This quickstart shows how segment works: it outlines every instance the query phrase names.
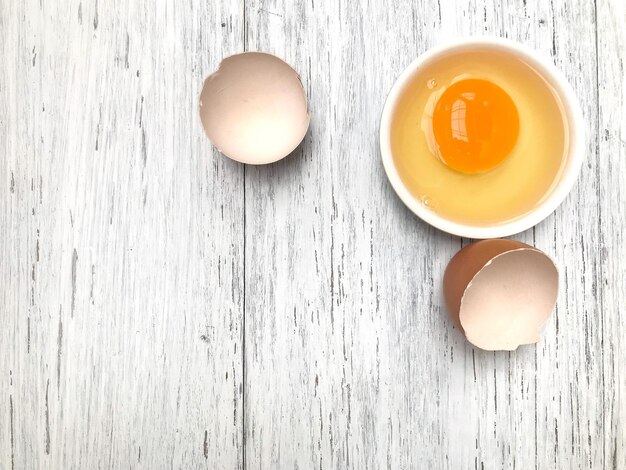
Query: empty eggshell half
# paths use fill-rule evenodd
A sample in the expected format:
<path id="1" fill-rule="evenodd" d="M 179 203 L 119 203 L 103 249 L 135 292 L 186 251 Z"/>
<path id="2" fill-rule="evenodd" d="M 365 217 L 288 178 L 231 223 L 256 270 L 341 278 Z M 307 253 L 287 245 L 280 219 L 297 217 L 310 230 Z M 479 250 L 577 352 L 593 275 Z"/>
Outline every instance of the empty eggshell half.
<path id="1" fill-rule="evenodd" d="M 540 330 L 555 306 L 558 290 L 558 272 L 550 258 L 538 249 L 517 241 L 495 239 L 477 242 L 462 249 L 449 262 L 444 275 L 444 296 L 451 318 L 462 330 L 468 340 L 477 347 L 487 350 L 514 350 L 520 345 L 536 343 L 540 340 Z"/>
<path id="2" fill-rule="evenodd" d="M 248 52 L 231 56 L 223 60 L 218 70 L 205 80 L 200 99 L 199 112 L 204 129 L 210 141 L 225 155 L 237 161 L 252 164 L 266 164 L 282 159 L 293 151 L 303 139 L 309 126 L 306 97 L 298 75 L 287 63 L 270 54 L 255 52 Z"/>

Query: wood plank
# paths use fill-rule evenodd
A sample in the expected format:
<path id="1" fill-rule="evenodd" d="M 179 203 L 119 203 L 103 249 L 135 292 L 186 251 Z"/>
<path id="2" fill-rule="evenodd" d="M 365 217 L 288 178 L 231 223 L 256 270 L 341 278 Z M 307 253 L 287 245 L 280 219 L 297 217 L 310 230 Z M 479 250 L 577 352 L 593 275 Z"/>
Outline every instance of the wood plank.
<path id="1" fill-rule="evenodd" d="M 300 72 L 309 101 L 311 127 L 301 147 L 285 160 L 267 167 L 246 167 L 246 245 L 245 406 L 246 468 L 318 468 L 322 457 L 324 466 L 329 466 L 331 452 L 319 448 L 329 446 L 328 433 L 338 434 L 344 416 L 340 390 L 329 400 L 330 387 L 341 370 L 333 364 L 343 362 L 336 344 L 341 341 L 341 317 L 334 317 L 332 292 L 335 280 L 331 271 L 333 207 L 333 181 L 331 159 L 336 153 L 334 127 L 329 125 L 335 112 L 332 86 L 338 82 L 329 79 L 337 64 L 330 48 L 332 31 L 338 26 L 333 5 L 316 5 L 310 2 L 268 1 L 260 3 L 246 1 L 247 49 L 273 53 L 283 58 Z"/>
<path id="2" fill-rule="evenodd" d="M 0 144 L 3 156 L 0 166 L 0 318 L 4 326 L 0 329 L 0 468 L 233 468 L 242 464 L 242 414 L 243 176 L 242 167 L 212 152 L 197 117 L 197 101 L 204 76 L 216 68 L 222 55 L 243 49 L 243 10 L 236 2 L 167 3 L 74 1 L 60 2 L 1 2 L 0 7 L 1 54 L 0 90 Z"/>
<path id="3" fill-rule="evenodd" d="M 601 322 L 603 347 L 602 362 L 602 399 L 604 404 L 602 416 L 604 433 L 603 450 L 604 467 L 616 469 L 626 468 L 626 323 L 621 307 L 626 297 L 626 269 L 624 262 L 626 255 L 626 51 L 626 3 L 618 1 L 601 0 L 597 2 L 598 60 L 598 81 L 599 113 L 596 133 L 598 137 L 598 178 L 600 182 L 599 211 L 601 228 L 599 252 L 601 275 L 599 293 L 602 308 L 597 312 Z"/>
<path id="4" fill-rule="evenodd" d="M 460 241 L 418 222 L 392 193 L 379 160 L 377 131 L 379 115 L 386 94 L 394 79 L 407 63 L 434 42 L 429 32 L 438 15 L 423 4 L 399 3 L 396 8 L 344 3 L 329 11 L 308 3 L 276 2 L 247 8 L 249 47 L 281 54 L 300 71 L 311 102 L 312 130 L 301 150 L 275 169 L 246 171 L 247 220 L 246 373 L 246 459 L 248 467 L 363 468 L 437 466 L 445 457 L 432 451 L 442 437 L 438 392 L 432 391 L 441 380 L 440 359 L 449 353 L 447 324 L 440 314 L 438 279 L 448 258 L 460 247 Z M 428 349 L 419 344 L 423 335 L 430 339 Z M 271 187 L 273 202 L 262 199 Z"/>
<path id="5" fill-rule="evenodd" d="M 603 325 L 599 315 L 600 255 L 595 248 L 600 232 L 595 126 L 597 122 L 595 23 L 593 3 L 552 2 L 541 5 L 504 5 L 489 1 L 442 2 L 437 6 L 420 2 L 396 2 L 393 8 L 382 4 L 342 4 L 326 9 L 313 3 L 276 1 L 250 2 L 246 8 L 248 46 L 280 55 L 300 71 L 311 102 L 312 129 L 304 145 L 289 160 L 270 168 L 246 169 L 246 458 L 248 467 L 355 468 L 593 468 L 604 464 L 603 390 Z M 377 124 L 384 97 L 399 72 L 419 53 L 447 38 L 485 33 L 506 36 L 526 43 L 552 58 L 577 88 L 588 124 L 588 160 L 577 188 L 560 209 L 539 226 L 515 237 L 544 249 L 558 262 L 563 278 L 558 310 L 547 326 L 545 342 L 513 353 L 486 353 L 470 347 L 446 319 L 440 293 L 441 276 L 449 258 L 465 241 L 441 233 L 416 220 L 392 193 L 379 162 Z"/>

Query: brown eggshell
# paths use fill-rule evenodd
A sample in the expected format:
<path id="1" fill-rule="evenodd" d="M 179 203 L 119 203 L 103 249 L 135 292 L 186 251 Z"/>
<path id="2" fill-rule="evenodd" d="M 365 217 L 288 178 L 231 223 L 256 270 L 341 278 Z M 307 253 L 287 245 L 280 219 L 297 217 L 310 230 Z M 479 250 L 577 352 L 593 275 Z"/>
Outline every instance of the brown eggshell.
<path id="1" fill-rule="evenodd" d="M 201 93 L 199 112 L 204 129 L 210 141 L 225 155 L 237 161 L 250 164 L 266 164 L 282 159 L 294 150 L 304 138 L 309 125 L 306 96 L 298 75 L 287 63 L 270 54 L 255 52 L 248 52 L 231 56 L 223 60 L 218 70 L 206 79 Z"/>
<path id="2" fill-rule="evenodd" d="M 517 241 L 496 239 L 477 242 L 459 251 L 450 261 L 444 275 L 444 295 L 450 316 L 472 344 L 487 350 L 515 350 L 519 345 L 535 343 L 539 340 L 539 331 L 553 309 L 558 291 L 558 273 L 552 261 L 542 251 Z"/>

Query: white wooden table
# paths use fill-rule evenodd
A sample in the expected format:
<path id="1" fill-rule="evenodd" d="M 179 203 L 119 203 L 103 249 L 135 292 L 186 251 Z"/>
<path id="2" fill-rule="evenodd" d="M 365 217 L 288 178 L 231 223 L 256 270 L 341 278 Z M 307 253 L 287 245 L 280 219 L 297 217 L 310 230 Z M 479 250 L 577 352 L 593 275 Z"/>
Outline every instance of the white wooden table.
<path id="1" fill-rule="evenodd" d="M 0 469 L 190 468 L 405 469 L 626 469 L 626 140 L 625 89 L 626 3 L 622 0 L 494 1 L 490 0 L 416 1 L 232 0 L 218 1 L 0 0 Z M 509 353 L 488 353 L 471 347 L 445 316 L 440 285 L 446 262 L 468 241 L 444 234 L 422 223 L 403 206 L 388 184 L 379 158 L 377 126 L 385 95 L 400 71 L 422 51 L 453 36 L 491 34 L 517 39 L 541 51 L 565 72 L 580 97 L 587 124 L 587 160 L 576 188 L 555 214 L 531 230 L 513 237 L 545 250 L 558 264 L 562 277 L 557 308 L 546 329 L 544 342 Z M 300 72 L 310 102 L 311 128 L 303 145 L 288 159 L 267 167 L 246 167 L 226 159 L 210 147 L 198 119 L 197 100 L 204 79 L 227 54 L 257 49 L 281 56 Z"/>

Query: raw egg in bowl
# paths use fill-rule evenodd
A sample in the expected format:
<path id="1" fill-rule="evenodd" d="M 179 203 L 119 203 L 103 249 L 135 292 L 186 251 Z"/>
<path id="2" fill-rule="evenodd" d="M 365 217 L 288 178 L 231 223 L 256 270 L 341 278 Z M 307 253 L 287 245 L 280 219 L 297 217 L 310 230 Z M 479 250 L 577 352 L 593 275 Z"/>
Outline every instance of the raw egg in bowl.
<path id="1" fill-rule="evenodd" d="M 452 234 L 472 238 L 492 238 L 512 235 L 532 227 L 554 211 L 574 185 L 582 163 L 584 148 L 584 128 L 580 106 L 573 90 L 561 72 L 548 60 L 521 44 L 501 38 L 471 38 L 431 49 L 419 57 L 401 74 L 389 94 L 383 110 L 380 126 L 381 155 L 387 175 L 396 193 L 413 212 L 429 224 Z"/>

